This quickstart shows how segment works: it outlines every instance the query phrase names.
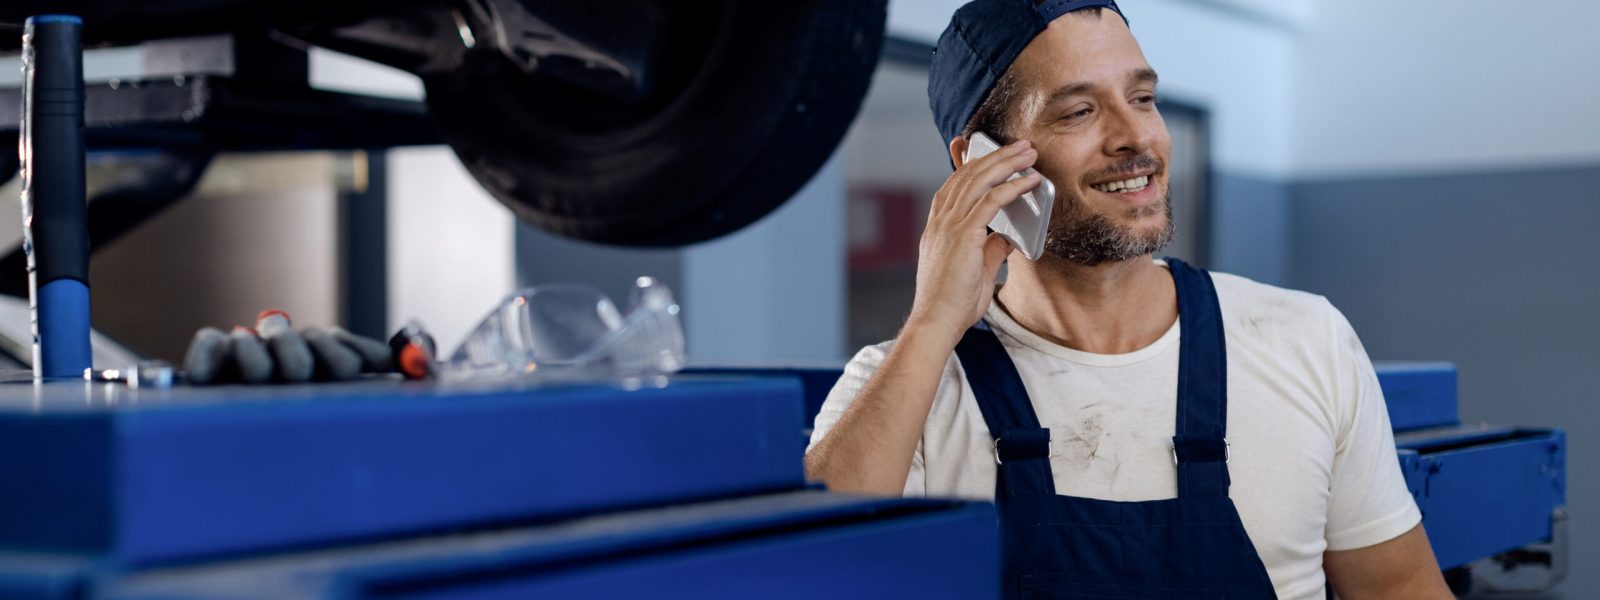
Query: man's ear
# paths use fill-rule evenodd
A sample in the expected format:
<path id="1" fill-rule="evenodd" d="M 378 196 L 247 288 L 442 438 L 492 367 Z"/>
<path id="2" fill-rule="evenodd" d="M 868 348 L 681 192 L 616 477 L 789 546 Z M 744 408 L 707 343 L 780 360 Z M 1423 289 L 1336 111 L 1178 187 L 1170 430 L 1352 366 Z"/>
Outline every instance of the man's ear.
<path id="1" fill-rule="evenodd" d="M 949 151 L 951 156 L 952 163 L 956 168 L 960 168 L 965 162 L 965 156 L 968 145 L 968 140 L 963 136 L 957 136 L 950 141 Z"/>

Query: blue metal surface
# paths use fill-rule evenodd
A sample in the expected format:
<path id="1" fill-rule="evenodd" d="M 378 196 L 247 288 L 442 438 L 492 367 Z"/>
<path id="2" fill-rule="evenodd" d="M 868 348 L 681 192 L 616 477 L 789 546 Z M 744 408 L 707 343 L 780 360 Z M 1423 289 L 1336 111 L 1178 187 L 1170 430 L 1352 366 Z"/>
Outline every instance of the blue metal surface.
<path id="1" fill-rule="evenodd" d="M 785 379 L 685 378 L 662 388 L 485 386 L 452 387 L 391 381 L 338 385 L 140 390 L 97 384 L 0 385 L 0 516 L 0 549 L 93 555 L 117 564 L 142 565 L 532 519 L 539 519 L 803 487 L 800 387 Z"/>
<path id="2" fill-rule="evenodd" d="M 802 389 L 802 395 L 805 407 L 805 420 L 804 431 L 808 437 L 818 413 L 832 388 L 842 374 L 842 367 L 781 367 L 759 368 L 721 367 L 701 367 L 685 370 L 686 374 L 733 376 L 784 377 L 798 381 Z"/>
<path id="3" fill-rule="evenodd" d="M 1374 364 L 1387 404 L 1393 428 L 1398 431 L 1459 424 L 1457 412 L 1457 368 L 1450 362 L 1415 362 L 1379 361 Z M 805 428 L 809 430 L 826 397 L 842 373 L 842 369 L 833 367 L 774 367 L 768 368 L 700 367 L 685 372 L 712 375 L 733 375 L 793 378 L 801 383 L 805 405 Z"/>
<path id="4" fill-rule="evenodd" d="M 52 600 L 77 600 L 82 598 L 88 575 L 93 571 L 94 562 L 84 557 L 30 553 L 24 554 L 9 554 L 0 552 L 0 598 L 9 599 Z"/>
<path id="5" fill-rule="evenodd" d="M 1460 423 L 1457 405 L 1457 370 L 1454 364 L 1443 362 L 1380 362 L 1373 363 L 1387 404 L 1392 428 L 1397 432 L 1432 427 L 1452 426 Z"/>
<path id="6" fill-rule="evenodd" d="M 390 542 L 323 551 L 241 560 L 211 565 L 160 569 L 102 581 L 88 597 L 126 600 L 248 598 L 615 598 L 640 596 L 709 599 L 726 598 L 995 598 L 999 590 L 999 537 L 993 505 L 950 501 L 858 498 L 820 492 L 797 492 L 585 518 L 542 526 Z"/>
<path id="7" fill-rule="evenodd" d="M 1565 435 L 1561 430 L 1496 427 L 1465 427 L 1397 435 L 1396 442 L 1405 479 L 1423 514 L 1423 521 L 1440 565 L 1449 568 L 1550 539 L 1553 509 L 1565 506 Z"/>

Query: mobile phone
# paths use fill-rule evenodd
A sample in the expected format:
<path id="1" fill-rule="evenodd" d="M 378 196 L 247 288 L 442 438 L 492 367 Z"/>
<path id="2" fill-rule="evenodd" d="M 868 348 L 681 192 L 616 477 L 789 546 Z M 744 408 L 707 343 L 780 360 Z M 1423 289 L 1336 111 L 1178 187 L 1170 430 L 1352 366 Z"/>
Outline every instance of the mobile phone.
<path id="1" fill-rule="evenodd" d="M 1055 186 L 1049 179 L 1041 176 L 1039 185 L 1016 200 L 1005 205 L 989 224 L 989 228 L 1003 236 L 1029 259 L 1036 260 L 1042 255 L 1055 199 Z M 965 161 L 975 160 L 1000 148 L 999 144 L 983 132 L 976 132 L 970 137 Z M 1036 172 L 1032 167 L 1010 175 L 1007 180 L 1017 179 Z"/>

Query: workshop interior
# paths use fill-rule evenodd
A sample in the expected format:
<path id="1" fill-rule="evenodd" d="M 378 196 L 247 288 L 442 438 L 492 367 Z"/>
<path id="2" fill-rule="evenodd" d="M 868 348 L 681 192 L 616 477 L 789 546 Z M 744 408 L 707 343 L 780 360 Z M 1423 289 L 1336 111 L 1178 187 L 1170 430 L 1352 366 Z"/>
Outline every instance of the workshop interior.
<path id="1" fill-rule="evenodd" d="M 997 598 L 1001 548 L 994 504 L 965 499 L 852 496 L 808 480 L 801 465 L 813 419 L 848 359 L 863 347 L 896 337 L 911 306 L 928 203 L 952 170 L 927 102 L 932 49 L 961 0 L 666 1 L 434 0 L 137 2 L 9 0 L 0 13 L 0 231 L 0 598 L 613 598 Z M 1461 598 L 1591 598 L 1600 587 L 1600 487 L 1583 465 L 1600 458 L 1590 373 L 1600 357 L 1600 261 L 1592 250 L 1600 217 L 1600 43 L 1590 30 L 1600 6 L 1576 1 L 1512 7 L 1489 1 L 1127 0 L 1119 4 L 1160 82 L 1177 237 L 1162 253 L 1208 269 L 1324 296 L 1347 316 L 1377 368 L 1402 470 L 1448 585 Z"/>

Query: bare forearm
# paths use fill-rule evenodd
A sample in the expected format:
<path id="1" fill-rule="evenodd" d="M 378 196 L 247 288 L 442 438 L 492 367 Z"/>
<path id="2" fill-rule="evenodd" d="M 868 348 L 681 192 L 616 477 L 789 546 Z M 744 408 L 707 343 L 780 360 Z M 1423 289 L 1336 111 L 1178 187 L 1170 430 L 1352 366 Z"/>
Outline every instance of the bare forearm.
<path id="1" fill-rule="evenodd" d="M 881 365 L 869 379 L 831 431 L 810 450 L 805 459 L 808 478 L 826 483 L 832 490 L 874 494 L 899 495 L 902 491 L 945 365 L 954 346 L 954 338 L 946 331 L 908 324 Z"/>
<path id="2" fill-rule="evenodd" d="M 902 492 L 945 365 L 960 335 L 983 315 L 993 297 L 996 274 L 1011 248 L 1004 238 L 985 229 L 1004 204 L 1012 202 L 1039 183 L 1037 173 L 1011 180 L 1011 176 L 1033 164 L 1038 154 L 1025 139 L 969 162 L 965 158 L 965 138 L 951 141 L 951 157 L 958 167 L 935 194 L 919 246 L 916 293 L 910 319 L 882 365 L 871 376 L 830 432 L 811 449 L 806 458 L 807 476 L 836 490 L 897 495 Z"/>
<path id="3" fill-rule="evenodd" d="M 1444 580 L 1423 528 L 1420 524 L 1406 533 L 1386 542 L 1355 550 L 1326 552 L 1324 558 L 1324 568 L 1330 584 L 1338 597 L 1345 600 L 1428 599 L 1448 600 L 1454 598 Z"/>

